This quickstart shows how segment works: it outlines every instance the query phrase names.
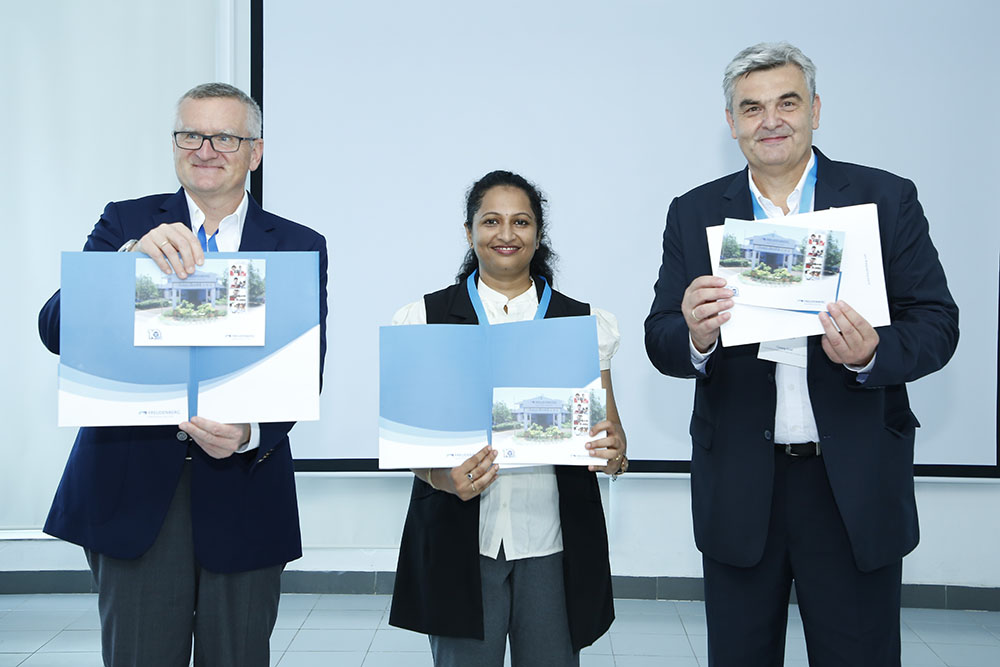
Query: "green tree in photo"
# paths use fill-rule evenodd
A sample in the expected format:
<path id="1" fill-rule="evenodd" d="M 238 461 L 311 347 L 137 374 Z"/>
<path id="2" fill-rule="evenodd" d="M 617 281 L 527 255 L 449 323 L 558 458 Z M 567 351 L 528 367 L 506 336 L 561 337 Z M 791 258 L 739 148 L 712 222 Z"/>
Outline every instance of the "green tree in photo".
<path id="1" fill-rule="evenodd" d="M 824 265 L 824 273 L 829 274 L 835 274 L 840 270 L 840 266 L 842 259 L 842 249 L 834 236 L 830 234 L 827 239 L 826 254 Z"/>
<path id="2" fill-rule="evenodd" d="M 141 275 L 136 278 L 135 297 L 136 302 L 148 301 L 159 297 L 159 291 L 156 287 L 152 278 L 147 275 Z"/>
<path id="3" fill-rule="evenodd" d="M 265 299 L 265 281 L 254 266 L 252 260 L 248 264 L 248 300 L 251 305 L 259 305 L 264 303 Z"/>
<path id="4" fill-rule="evenodd" d="M 721 259 L 727 259 L 742 258 L 742 253 L 739 244 L 736 238 L 733 234 L 727 234 L 723 236 L 721 255 Z"/>
<path id="5" fill-rule="evenodd" d="M 493 403 L 492 415 L 494 424 L 501 424 L 513 421 L 513 416 L 507 405 L 501 401 Z"/>
<path id="6" fill-rule="evenodd" d="M 590 419 L 592 425 L 597 423 L 606 419 L 606 408 L 602 399 L 593 389 L 590 393 Z"/>

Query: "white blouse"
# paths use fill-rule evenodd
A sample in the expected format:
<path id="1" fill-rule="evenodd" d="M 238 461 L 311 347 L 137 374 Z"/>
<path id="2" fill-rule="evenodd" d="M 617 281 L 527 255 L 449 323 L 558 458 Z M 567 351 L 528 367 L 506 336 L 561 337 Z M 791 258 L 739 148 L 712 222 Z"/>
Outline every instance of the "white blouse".
<path id="1" fill-rule="evenodd" d="M 480 554 L 496 559 L 502 544 L 506 560 L 546 556 L 563 550 L 558 504 L 558 489 L 553 465 L 500 470 L 496 481 L 481 494 L 479 529 Z M 480 279 L 478 289 L 490 325 L 529 320 L 534 317 L 538 304 L 537 292 L 533 284 L 527 291 L 511 299 L 492 289 Z M 617 319 L 606 311 L 591 307 L 591 314 L 597 317 L 600 370 L 607 370 L 620 342 Z M 427 324 L 425 301 L 421 299 L 398 310 L 392 320 L 392 325 Z"/>

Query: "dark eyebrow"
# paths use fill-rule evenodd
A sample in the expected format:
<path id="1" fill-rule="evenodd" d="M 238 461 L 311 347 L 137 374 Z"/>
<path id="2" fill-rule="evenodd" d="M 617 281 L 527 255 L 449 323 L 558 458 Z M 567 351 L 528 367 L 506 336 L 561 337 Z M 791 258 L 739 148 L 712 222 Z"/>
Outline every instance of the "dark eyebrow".
<path id="1" fill-rule="evenodd" d="M 801 101 L 802 97 L 798 92 L 790 91 L 779 96 L 779 100 L 793 99 Z M 750 106 L 762 106 L 760 101 L 749 99 L 744 99 L 739 103 L 739 108 L 744 108 Z"/>
<path id="2" fill-rule="evenodd" d="M 488 211 L 479 215 L 479 218 L 490 216 L 500 216 L 500 212 Z M 534 218 L 533 214 L 530 212 L 520 212 L 513 214 L 513 217 L 518 217 L 520 216 Z"/>

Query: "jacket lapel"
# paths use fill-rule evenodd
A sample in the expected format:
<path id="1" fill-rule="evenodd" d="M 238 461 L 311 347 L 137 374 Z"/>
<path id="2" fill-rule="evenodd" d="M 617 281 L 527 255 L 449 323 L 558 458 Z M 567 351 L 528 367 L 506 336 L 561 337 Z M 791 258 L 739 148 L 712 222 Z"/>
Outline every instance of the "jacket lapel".
<path id="1" fill-rule="evenodd" d="M 160 207 L 161 211 L 153 216 L 151 229 L 161 224 L 168 223 L 182 222 L 191 227 L 189 211 L 183 187 L 175 193 L 164 199 Z"/>
<path id="2" fill-rule="evenodd" d="M 817 162 L 817 181 L 815 189 L 815 201 L 814 210 L 822 210 L 834 207 L 848 206 L 857 203 L 850 200 L 848 194 L 849 181 L 845 173 L 814 146 Z"/>
<path id="3" fill-rule="evenodd" d="M 248 195 L 248 206 L 239 249 L 241 251 L 274 251 L 277 246 L 277 239 L 273 233 L 274 225 L 265 214 L 262 209 L 252 196 Z"/>
<path id="4" fill-rule="evenodd" d="M 741 220 L 753 220 L 753 209 L 748 179 L 748 167 L 733 175 L 727 189 L 723 192 L 722 209 L 723 218 L 731 218 Z M 722 219 L 715 224 L 723 224 Z"/>

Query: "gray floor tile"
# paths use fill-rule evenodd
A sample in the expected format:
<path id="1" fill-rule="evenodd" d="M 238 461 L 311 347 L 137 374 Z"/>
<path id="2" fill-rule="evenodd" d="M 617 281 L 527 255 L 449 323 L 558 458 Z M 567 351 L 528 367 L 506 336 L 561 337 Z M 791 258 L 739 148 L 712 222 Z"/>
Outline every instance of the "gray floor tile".
<path id="1" fill-rule="evenodd" d="M 0 630 L 63 630 L 82 616 L 85 612 L 78 610 L 39 610 L 22 610 L 9 612 L 0 619 Z"/>
<path id="2" fill-rule="evenodd" d="M 103 667 L 103 661 L 100 653 L 35 653 L 22 663 L 20 667 Z"/>
<path id="3" fill-rule="evenodd" d="M 429 651 L 425 653 L 411 652 L 387 652 L 383 653 L 371 652 L 367 655 L 363 663 L 363 667 L 433 667 L 433 660 Z"/>
<path id="4" fill-rule="evenodd" d="M 274 651 L 283 652 L 288 649 L 290 643 L 298 631 L 298 629 L 281 629 L 277 628 L 272 631 L 270 639 L 270 649 L 273 653 Z"/>
<path id="5" fill-rule="evenodd" d="M 632 613 L 653 614 L 677 614 L 677 608 L 675 603 L 671 601 L 657 600 L 616 600 L 614 604 L 616 616 Z"/>
<path id="6" fill-rule="evenodd" d="M 99 630 L 67 630 L 60 633 L 38 650 L 42 653 L 61 652 L 101 652 L 101 634 Z"/>
<path id="7" fill-rule="evenodd" d="M 391 596 L 385 595 L 341 595 L 327 594 L 321 596 L 313 609 L 373 610 L 379 610 L 384 611 L 388 606 Z"/>
<path id="8" fill-rule="evenodd" d="M 279 651 L 271 651 L 270 654 L 269 667 L 277 667 L 277 666 L 283 655 L 283 652 Z"/>
<path id="9" fill-rule="evenodd" d="M 581 652 L 582 655 L 611 655 L 613 651 L 610 639 L 610 634 L 606 633 L 596 641 L 591 646 L 584 648 Z"/>
<path id="10" fill-rule="evenodd" d="M 302 609 L 309 610 L 313 609 L 318 600 L 323 596 L 319 594 L 283 594 L 280 596 L 279 611 L 282 610 Z"/>
<path id="11" fill-rule="evenodd" d="M 953 610 L 910 608 L 905 608 L 901 610 L 901 620 L 908 624 L 912 621 L 917 622 L 937 623 L 946 624 L 979 624 L 978 616 L 981 612 Z"/>
<path id="12" fill-rule="evenodd" d="M 58 634 L 57 630 L 13 630 L 11 631 L 0 631 L 0 653 L 33 653 Z"/>
<path id="13" fill-rule="evenodd" d="M 699 662 L 693 657 L 638 656 L 636 655 L 622 655 L 620 656 L 615 656 L 615 663 L 616 667 L 699 667 Z"/>
<path id="14" fill-rule="evenodd" d="M 0 610 L 11 610 L 20 608 L 24 601 L 35 596 L 18 594 L 0 594 Z"/>
<path id="15" fill-rule="evenodd" d="M 361 667 L 365 658 L 364 652 L 286 652 L 278 664 L 278 667 Z"/>
<path id="16" fill-rule="evenodd" d="M 378 610 L 317 609 L 313 609 L 303 623 L 301 628 L 308 629 L 375 629 L 379 627 L 384 611 Z"/>
<path id="17" fill-rule="evenodd" d="M 100 616 L 97 608 L 83 612 L 78 616 L 76 620 L 69 624 L 65 629 L 70 630 L 100 630 Z"/>
<path id="18" fill-rule="evenodd" d="M 19 665 L 31 655 L 30 653 L 0 653 L 0 667 L 16 667 Z"/>
<path id="19" fill-rule="evenodd" d="M 611 638 L 612 646 L 617 660 L 618 656 L 633 655 L 678 657 L 695 658 L 690 642 L 685 635 L 663 635 L 624 633 L 612 633 Z"/>
<path id="20" fill-rule="evenodd" d="M 375 635 L 368 652 L 430 652 L 429 640 L 426 635 L 405 630 L 393 629 L 379 629 Z"/>
<path id="21" fill-rule="evenodd" d="M 967 625 L 931 623 L 912 621 L 906 625 L 923 641 L 929 644 L 954 644 L 1000 646 L 1000 640 L 985 628 L 979 625 Z"/>
<path id="22" fill-rule="evenodd" d="M 78 610 L 83 611 L 97 608 L 97 596 L 93 594 L 52 594 L 48 595 L 41 595 L 29 596 L 18 609 L 22 610 Z"/>
<path id="23" fill-rule="evenodd" d="M 291 609 L 279 607 L 279 609 L 274 627 L 282 629 L 297 629 L 301 627 L 312 611 L 308 609 Z"/>
<path id="24" fill-rule="evenodd" d="M 901 646 L 902 663 L 904 667 L 945 667 L 945 662 L 925 644 L 921 643 L 908 643 Z"/>
<path id="25" fill-rule="evenodd" d="M 688 616 L 682 615 L 681 618 L 686 633 L 690 636 L 707 636 L 707 624 L 704 616 Z"/>
<path id="26" fill-rule="evenodd" d="M 613 655 L 591 654 L 581 653 L 580 660 L 580 667 L 616 667 L 616 662 Z"/>
<path id="27" fill-rule="evenodd" d="M 929 644 L 928 646 L 950 667 L 995 667 L 1000 664 L 1000 646 L 968 646 L 953 644 Z"/>
<path id="28" fill-rule="evenodd" d="M 375 634 L 375 630 L 325 629 L 300 629 L 292 640 L 287 650 L 289 652 L 297 652 L 301 651 L 310 652 L 322 651 L 349 652 L 359 652 L 363 653 L 367 651 Z"/>
<path id="29" fill-rule="evenodd" d="M 616 633 L 665 634 L 674 635 L 685 635 L 685 629 L 680 617 L 675 614 L 670 615 L 650 614 L 630 614 L 617 617 L 609 632 Z"/>
<path id="30" fill-rule="evenodd" d="M 676 601 L 674 603 L 675 607 L 680 615 L 685 616 L 684 615 L 705 617 L 705 607 L 704 602 L 698 601 Z"/>

